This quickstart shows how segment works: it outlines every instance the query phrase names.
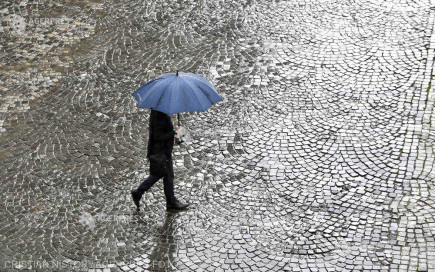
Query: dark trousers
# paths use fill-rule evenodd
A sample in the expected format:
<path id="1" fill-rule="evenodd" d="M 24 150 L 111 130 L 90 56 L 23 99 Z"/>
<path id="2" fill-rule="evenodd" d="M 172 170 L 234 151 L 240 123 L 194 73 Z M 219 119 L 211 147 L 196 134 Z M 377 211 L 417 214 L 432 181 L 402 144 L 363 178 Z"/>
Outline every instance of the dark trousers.
<path id="1" fill-rule="evenodd" d="M 174 203 L 175 199 L 174 192 L 174 187 L 173 183 L 174 179 L 174 174 L 173 167 L 172 154 L 171 154 L 168 159 L 168 172 L 163 178 L 164 187 L 164 191 L 167 203 Z M 139 186 L 137 190 L 137 192 L 141 195 L 155 184 L 160 178 L 149 174 L 148 178 L 143 181 Z"/>

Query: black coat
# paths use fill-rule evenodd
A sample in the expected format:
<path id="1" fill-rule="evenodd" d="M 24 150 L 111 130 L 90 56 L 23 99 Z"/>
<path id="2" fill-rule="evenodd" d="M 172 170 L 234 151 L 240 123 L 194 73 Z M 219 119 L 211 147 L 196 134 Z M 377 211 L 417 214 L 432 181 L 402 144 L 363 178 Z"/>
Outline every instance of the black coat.
<path id="1" fill-rule="evenodd" d="M 162 153 L 171 156 L 172 150 L 173 148 L 175 132 L 170 116 L 164 113 L 155 110 L 151 110 L 149 122 L 149 136 L 147 154 L 147 159 L 151 155 L 158 154 Z"/>

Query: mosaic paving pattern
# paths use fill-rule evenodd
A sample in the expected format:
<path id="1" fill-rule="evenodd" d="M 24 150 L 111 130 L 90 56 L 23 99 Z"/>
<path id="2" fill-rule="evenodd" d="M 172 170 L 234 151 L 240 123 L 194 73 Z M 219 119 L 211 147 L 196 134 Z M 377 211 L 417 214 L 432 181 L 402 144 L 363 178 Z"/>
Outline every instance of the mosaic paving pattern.
<path id="1" fill-rule="evenodd" d="M 102 0 L 85 1 L 5 0 L 0 3 L 0 95 L 0 251 L 1 271 L 268 271 L 435 271 L 434 126 L 434 93 L 432 89 L 435 43 L 435 2 L 402 0 L 242 1 L 176 1 Z M 177 69 L 201 74 L 213 82 L 224 99 L 205 113 L 185 114 L 181 123 L 192 132 L 193 142 L 174 149 L 176 194 L 193 205 L 187 212 L 166 214 L 162 182 L 158 183 L 144 195 L 142 212 L 136 213 L 128 192 L 149 175 L 146 154 L 148 111 L 136 109 L 131 92 L 151 78 Z"/>

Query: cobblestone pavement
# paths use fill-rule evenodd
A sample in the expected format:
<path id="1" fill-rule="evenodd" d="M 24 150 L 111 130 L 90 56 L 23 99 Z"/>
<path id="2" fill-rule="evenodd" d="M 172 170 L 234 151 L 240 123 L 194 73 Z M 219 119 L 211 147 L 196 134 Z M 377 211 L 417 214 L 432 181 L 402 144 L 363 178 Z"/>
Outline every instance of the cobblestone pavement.
<path id="1" fill-rule="evenodd" d="M 0 249 L 1 271 L 29 270 L 48 271 L 196 271 L 435 271 L 434 128 L 434 93 L 432 88 L 435 41 L 435 1 L 400 0 L 210 1 L 179 1 L 100 0 L 86 1 L 2 0 L 0 4 L 1 25 L 0 124 Z M 202 74 L 215 84 L 224 99 L 207 112 L 183 115 L 183 124 L 193 133 L 193 143 L 174 149 L 176 193 L 179 197 L 194 204 L 187 212 L 166 214 L 162 182 L 157 183 L 144 197 L 142 212 L 136 213 L 129 194 L 148 174 L 146 154 L 148 110 L 136 110 L 132 92 L 154 76 L 176 69 Z"/>

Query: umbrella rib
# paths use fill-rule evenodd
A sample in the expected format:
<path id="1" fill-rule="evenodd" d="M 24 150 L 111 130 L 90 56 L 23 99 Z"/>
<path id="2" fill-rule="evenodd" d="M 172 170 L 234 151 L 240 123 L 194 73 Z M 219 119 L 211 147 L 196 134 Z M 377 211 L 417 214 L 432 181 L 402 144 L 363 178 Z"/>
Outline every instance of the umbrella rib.
<path id="1" fill-rule="evenodd" d="M 175 96 L 178 95 L 177 92 L 173 92 L 171 97 L 169 98 L 173 99 L 169 102 L 170 109 L 175 112 L 173 107 L 172 106 L 175 100 Z M 171 89 L 170 86 L 170 85 L 174 84 L 178 84 L 179 86 L 179 82 L 177 78 L 176 79 L 169 84 L 168 83 L 167 89 Z M 172 115 L 172 112 L 171 113 Z"/>
<path id="2" fill-rule="evenodd" d="M 187 91 L 183 88 L 182 90 L 181 88 L 183 103 L 184 101 L 183 105 L 183 109 L 181 110 L 186 111 L 187 111 L 187 104 L 186 95 Z"/>
<path id="3" fill-rule="evenodd" d="M 210 95 L 205 89 L 200 87 L 200 85 L 196 82 L 198 81 L 202 83 L 213 90 L 216 94 L 220 98 L 220 97 L 215 88 L 209 81 L 204 78 L 200 76 L 196 75 L 197 77 L 191 75 L 187 75 L 185 76 L 193 79 L 195 80 L 192 80 L 197 87 L 204 93 L 212 105 L 216 101 L 213 101 L 211 96 Z M 219 101 L 223 101 L 220 99 L 219 99 Z"/>
<path id="4" fill-rule="evenodd" d="M 166 93 L 168 88 L 167 89 L 167 85 L 164 89 L 164 90 L 156 104 L 155 108 L 157 108 L 160 104 L 162 100 L 162 99 Z"/>
<path id="5" fill-rule="evenodd" d="M 168 85 L 172 83 L 170 81 L 168 82 L 163 81 L 162 83 L 166 83 L 167 84 L 163 87 L 164 89 L 165 90 L 161 93 L 160 97 L 157 102 L 155 106 L 156 110 L 157 108 L 160 104 L 162 100 L 168 89 Z"/>
<path id="6" fill-rule="evenodd" d="M 161 84 L 165 82 L 160 80 L 161 79 L 160 77 L 154 80 L 149 82 L 144 86 L 142 87 L 147 87 L 147 90 L 144 91 L 145 93 L 141 102 L 139 105 L 139 106 L 144 102 L 146 101 L 148 97 L 152 95 L 152 94 L 155 89 L 154 89 L 156 85 L 160 83 Z M 151 85 L 152 83 L 152 86 L 148 86 Z M 138 94 L 140 92 L 139 90 Z"/>
<path id="7" fill-rule="evenodd" d="M 207 109 L 203 107 L 200 99 L 195 91 L 195 89 L 191 87 L 195 87 L 191 85 L 193 84 L 192 83 L 183 79 L 186 84 L 192 89 L 192 92 L 197 99 L 199 106 L 201 107 L 201 111 L 205 111 Z"/>
<path id="8" fill-rule="evenodd" d="M 214 86 L 206 79 L 205 78 L 198 75 L 196 75 L 197 77 L 187 74 L 185 74 L 185 76 L 199 81 L 205 84 L 210 87 L 214 90 L 215 90 Z"/>
<path id="9" fill-rule="evenodd" d="M 194 83 L 201 91 L 207 98 L 210 102 L 212 105 L 212 100 L 210 96 L 207 91 L 203 90 L 205 89 L 203 88 L 198 84 L 195 82 Z"/>

